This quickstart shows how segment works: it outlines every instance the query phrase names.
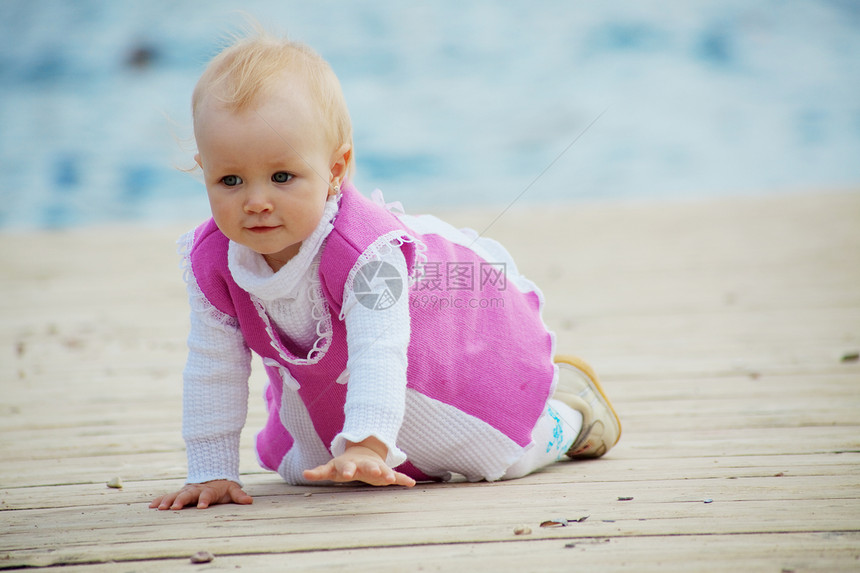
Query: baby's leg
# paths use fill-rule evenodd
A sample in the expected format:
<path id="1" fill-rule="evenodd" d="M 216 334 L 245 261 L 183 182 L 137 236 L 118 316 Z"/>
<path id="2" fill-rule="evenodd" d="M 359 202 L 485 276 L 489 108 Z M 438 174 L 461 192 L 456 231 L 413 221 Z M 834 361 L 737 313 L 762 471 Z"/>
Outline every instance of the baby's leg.
<path id="1" fill-rule="evenodd" d="M 501 479 L 513 479 L 522 477 L 563 458 L 578 436 L 582 427 L 582 414 L 562 402 L 554 399 L 550 399 L 543 414 L 539 419 L 532 433 L 532 437 L 534 444 L 523 456 L 508 469 Z"/>

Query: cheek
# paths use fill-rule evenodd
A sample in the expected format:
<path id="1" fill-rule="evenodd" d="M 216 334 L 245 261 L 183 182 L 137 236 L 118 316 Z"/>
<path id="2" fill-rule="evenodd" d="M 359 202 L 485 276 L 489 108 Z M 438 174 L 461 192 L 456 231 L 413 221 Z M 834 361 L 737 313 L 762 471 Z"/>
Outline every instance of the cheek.
<path id="1" fill-rule="evenodd" d="M 210 205 L 213 209 L 218 208 L 228 208 L 233 200 L 232 196 L 218 189 L 207 187 L 207 194 Z"/>
<path id="2" fill-rule="evenodd" d="M 208 193 L 211 213 L 220 227 L 222 223 L 226 223 L 235 217 L 235 211 L 236 207 L 232 205 L 232 201 L 221 194 L 213 193 Z"/>
<path id="3" fill-rule="evenodd" d="M 223 206 L 223 202 L 215 195 L 212 193 L 208 193 L 208 198 L 210 206 L 213 216 L 216 216 L 217 213 L 222 210 Z"/>

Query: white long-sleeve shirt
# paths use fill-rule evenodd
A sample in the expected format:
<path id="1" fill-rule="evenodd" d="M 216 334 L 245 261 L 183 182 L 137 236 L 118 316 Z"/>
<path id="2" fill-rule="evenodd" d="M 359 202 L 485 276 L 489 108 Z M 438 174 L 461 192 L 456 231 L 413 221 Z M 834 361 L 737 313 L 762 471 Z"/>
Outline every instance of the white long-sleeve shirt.
<path id="1" fill-rule="evenodd" d="M 246 419 L 251 355 L 235 320 L 214 308 L 202 295 L 191 271 L 186 277 L 191 307 L 191 327 L 188 339 L 189 354 L 184 373 L 183 436 L 186 442 L 188 462 L 188 483 L 199 483 L 215 479 L 227 479 L 239 482 L 239 437 Z M 334 456 L 344 452 L 347 441 L 358 442 L 373 435 L 388 447 L 387 465 L 394 468 L 407 458 L 396 444 L 405 409 L 407 354 L 410 330 L 408 297 L 404 294 L 391 306 L 382 310 L 368 308 L 358 302 L 351 290 L 347 289 L 343 308 L 349 348 L 347 390 L 344 427 L 330 445 Z M 318 227 L 302 245 L 298 254 L 275 274 L 261 255 L 241 245 L 231 242 L 228 251 L 228 267 L 236 283 L 260 303 L 273 326 L 296 347 L 309 352 L 325 334 L 325 310 L 317 271 L 323 243 L 332 228 L 331 222 L 337 211 L 337 203 L 330 199 Z M 296 394 L 285 388 L 290 405 L 284 410 L 295 414 L 284 423 L 291 434 L 309 436 L 313 428 Z M 297 482 L 299 472 L 331 458 L 324 444 L 319 443 L 301 454 L 292 473 Z M 379 258 L 397 268 L 405 286 L 407 278 L 407 265 L 401 249 L 391 248 Z"/>

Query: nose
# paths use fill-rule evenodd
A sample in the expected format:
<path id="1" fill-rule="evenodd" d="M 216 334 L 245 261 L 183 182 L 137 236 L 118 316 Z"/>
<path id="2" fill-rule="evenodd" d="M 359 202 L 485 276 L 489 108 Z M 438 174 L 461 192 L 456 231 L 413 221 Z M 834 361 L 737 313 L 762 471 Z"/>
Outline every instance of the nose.
<path id="1" fill-rule="evenodd" d="M 246 195 L 244 205 L 245 212 L 249 214 L 254 214 L 270 212 L 274 209 L 265 187 L 261 185 L 251 185 L 246 188 Z"/>

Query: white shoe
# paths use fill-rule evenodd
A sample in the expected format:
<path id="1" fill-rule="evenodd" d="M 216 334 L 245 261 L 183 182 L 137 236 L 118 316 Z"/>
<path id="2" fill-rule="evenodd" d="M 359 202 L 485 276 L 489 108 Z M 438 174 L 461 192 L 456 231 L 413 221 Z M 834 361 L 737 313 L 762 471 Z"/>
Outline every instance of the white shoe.
<path id="1" fill-rule="evenodd" d="M 576 357 L 560 355 L 555 357 L 554 362 L 559 366 L 559 379 L 553 398 L 561 401 L 582 414 L 583 424 L 579 435 L 567 452 L 568 456 L 574 459 L 593 458 L 604 456 L 619 440 L 621 433 L 620 419 L 608 399 L 593 369 L 584 361 Z"/>

